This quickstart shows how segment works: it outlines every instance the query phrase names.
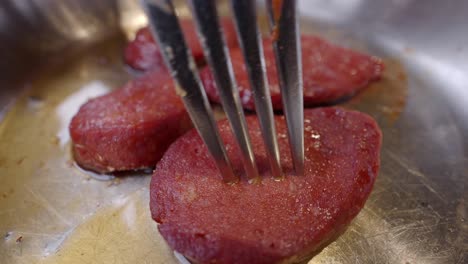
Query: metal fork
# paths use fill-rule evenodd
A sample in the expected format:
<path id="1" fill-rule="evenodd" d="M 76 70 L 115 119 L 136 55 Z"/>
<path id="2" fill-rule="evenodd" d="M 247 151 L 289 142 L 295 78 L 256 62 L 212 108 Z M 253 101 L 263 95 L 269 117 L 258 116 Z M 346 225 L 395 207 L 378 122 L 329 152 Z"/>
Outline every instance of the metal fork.
<path id="1" fill-rule="evenodd" d="M 143 7 L 148 15 L 153 34 L 161 48 L 165 62 L 176 82 L 176 90 L 181 97 L 194 125 L 214 159 L 225 182 L 233 183 L 240 179 L 234 174 L 218 131 L 211 108 L 199 77 L 192 55 L 186 44 L 171 0 L 142 0 Z M 270 24 L 275 33 L 274 48 L 279 77 L 284 112 L 288 129 L 288 136 L 291 148 L 291 153 L 296 174 L 302 175 L 304 171 L 303 107 L 302 70 L 298 22 L 296 16 L 296 1 L 267 0 Z M 212 72 L 220 94 L 221 102 L 241 151 L 243 164 L 249 182 L 255 182 L 259 176 L 230 58 L 229 51 L 226 45 L 216 8 L 216 0 L 188 0 L 208 64 Z M 268 156 L 271 172 L 274 178 L 279 179 L 283 178 L 273 112 L 266 74 L 266 68 L 263 52 L 260 32 L 257 23 L 257 14 L 255 0 L 230 0 L 238 38 L 245 59 L 247 71 L 254 98 L 255 106 Z"/>

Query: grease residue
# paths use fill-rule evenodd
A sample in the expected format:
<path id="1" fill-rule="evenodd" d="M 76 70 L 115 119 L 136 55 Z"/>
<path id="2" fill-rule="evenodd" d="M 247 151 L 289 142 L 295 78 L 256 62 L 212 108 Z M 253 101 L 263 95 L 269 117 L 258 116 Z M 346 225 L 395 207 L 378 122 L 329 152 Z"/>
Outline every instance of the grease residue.
<path id="1" fill-rule="evenodd" d="M 381 122 L 388 122 L 392 123 L 398 120 L 399 117 L 404 110 L 405 109 L 408 91 L 407 75 L 402 64 L 396 60 L 392 59 L 384 59 L 385 67 L 386 67 L 381 80 L 372 83 L 362 91 L 342 104 L 342 106 L 368 113 Z"/>
<path id="2" fill-rule="evenodd" d="M 157 260 L 157 263 L 175 263 L 175 259 L 170 249 L 161 237 L 157 229 L 156 223 L 152 221 L 148 208 L 148 189 L 146 187 L 126 196 L 120 196 L 114 199 L 110 205 L 100 209 L 75 228 L 64 241 L 60 248 L 55 254 L 40 263 L 149 263 L 153 260 Z"/>

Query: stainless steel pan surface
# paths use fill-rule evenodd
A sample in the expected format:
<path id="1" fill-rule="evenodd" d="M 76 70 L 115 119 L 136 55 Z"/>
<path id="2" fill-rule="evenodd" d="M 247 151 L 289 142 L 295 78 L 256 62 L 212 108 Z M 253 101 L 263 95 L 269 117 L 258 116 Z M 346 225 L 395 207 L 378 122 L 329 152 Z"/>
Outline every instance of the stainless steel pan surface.
<path id="1" fill-rule="evenodd" d="M 122 63 L 122 52 L 127 42 L 146 20 L 136 1 L 128 0 L 87 1 L 83 0 L 5 0 L 0 2 L 0 263 L 177 263 L 176 259 L 157 231 L 156 225 L 150 218 L 148 204 L 148 189 L 150 174 L 144 172 L 116 177 L 91 174 L 76 167 L 70 154 L 68 122 L 80 105 L 88 99 L 105 93 L 120 86 L 135 75 Z M 468 263 L 468 223 L 466 207 L 468 172 L 468 2 L 461 0 L 398 0 L 386 1 L 364 0 L 305 0 L 300 3 L 302 31 L 319 34 L 333 42 L 380 56 L 385 59 L 387 67 L 384 78 L 350 100 L 344 101 L 340 105 L 368 113 L 377 120 L 384 133 L 380 173 L 372 193 L 364 208 L 345 233 L 313 259 L 311 263 Z M 189 12 L 182 6 L 178 14 L 186 16 Z"/>

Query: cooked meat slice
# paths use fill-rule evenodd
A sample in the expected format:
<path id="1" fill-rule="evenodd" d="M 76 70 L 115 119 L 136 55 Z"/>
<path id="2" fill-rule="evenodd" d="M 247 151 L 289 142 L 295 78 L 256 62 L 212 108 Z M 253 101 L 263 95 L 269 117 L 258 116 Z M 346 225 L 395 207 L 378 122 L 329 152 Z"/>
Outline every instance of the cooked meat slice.
<path id="1" fill-rule="evenodd" d="M 146 168 L 155 166 L 171 143 L 191 127 L 191 122 L 182 102 L 176 93 L 169 76 L 156 72 L 154 72 L 129 82 L 122 88 L 100 97 L 91 100 L 84 104 L 73 118 L 70 125 L 70 132 L 73 143 L 73 151 L 76 162 L 83 167 L 102 173 Z"/>
<path id="2" fill-rule="evenodd" d="M 134 40 L 128 44 L 124 54 L 125 62 L 134 69 L 145 71 L 150 70 L 165 70 L 165 65 L 161 54 L 160 47 L 156 43 L 152 35 L 149 27 L 144 27 L 138 31 Z M 204 57 L 202 48 L 200 43 L 192 20 L 186 19 L 181 19 L 180 22 L 181 27 L 184 33 L 185 39 L 188 46 L 191 50 L 196 62 L 199 64 L 204 64 Z M 237 42 L 235 30 L 233 23 L 227 19 L 222 19 L 221 21 L 225 34 L 227 45 L 232 48 L 237 47 Z"/>
<path id="3" fill-rule="evenodd" d="M 262 178 L 260 184 L 249 184 L 244 178 L 236 185 L 228 185 L 223 182 L 214 162 L 195 130 L 189 132 L 173 143 L 157 166 L 150 185 L 150 206 L 153 219 L 159 223 L 159 230 L 171 248 L 186 256 L 195 263 L 282 263 L 286 261 L 298 261 L 311 256 L 344 231 L 346 227 L 362 208 L 371 191 L 379 169 L 379 156 L 381 144 L 381 132 L 375 121 L 363 113 L 330 107 L 305 110 L 305 176 L 294 176 L 286 132 L 284 117 L 276 117 L 277 129 L 282 163 L 286 176 L 283 181 L 275 181 L 270 176 L 268 162 L 257 119 L 253 116 L 246 117 L 257 162 Z M 224 120 L 219 122 L 220 131 L 235 171 L 242 174 L 241 157 L 228 123 Z"/>
<path id="4" fill-rule="evenodd" d="M 332 103 L 342 98 L 350 96 L 363 89 L 371 82 L 377 80 L 381 77 L 384 67 L 383 62 L 378 58 L 332 44 L 318 37 L 307 35 L 301 36 L 302 50 L 303 77 L 304 91 L 304 102 L 305 106 L 314 106 Z M 231 57 L 236 77 L 242 103 L 245 108 L 251 110 L 255 108 L 252 94 L 246 70 L 242 53 L 239 49 L 231 50 Z M 282 105 L 274 54 L 271 41 L 264 38 L 263 45 L 272 102 L 274 110 L 282 110 Z M 207 66 L 201 72 L 201 77 L 208 95 L 211 101 L 219 103 L 220 101 L 213 75 Z"/>

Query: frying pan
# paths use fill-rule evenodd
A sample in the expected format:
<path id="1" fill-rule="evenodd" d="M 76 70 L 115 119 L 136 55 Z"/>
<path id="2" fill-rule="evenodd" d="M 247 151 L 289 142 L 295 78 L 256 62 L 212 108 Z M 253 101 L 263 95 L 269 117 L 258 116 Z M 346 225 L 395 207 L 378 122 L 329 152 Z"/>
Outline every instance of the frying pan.
<path id="1" fill-rule="evenodd" d="M 73 165 L 67 128 L 69 120 L 83 102 L 121 85 L 135 74 L 123 65 L 121 54 L 126 42 L 146 20 L 136 1 L 126 0 L 89 1 L 85 0 L 2 0 L 0 7 L 0 263 L 177 263 L 176 259 L 160 236 L 148 210 L 148 185 L 151 174 L 140 172 L 117 177 L 93 175 Z M 466 185 L 468 177 L 468 2 L 461 0 L 394 0 L 390 1 L 360 0 L 310 0 L 300 2 L 302 31 L 319 34 L 333 42 L 383 57 L 387 65 L 384 79 L 341 105 L 368 113 L 377 120 L 384 134 L 380 173 L 372 193 L 364 208 L 345 233 L 309 263 L 464 263 L 468 262 L 467 235 Z M 180 7 L 179 14 L 187 16 L 187 9 Z"/>

